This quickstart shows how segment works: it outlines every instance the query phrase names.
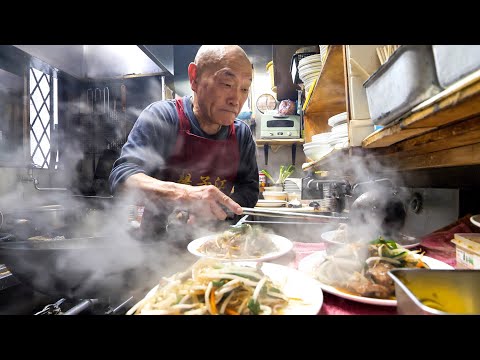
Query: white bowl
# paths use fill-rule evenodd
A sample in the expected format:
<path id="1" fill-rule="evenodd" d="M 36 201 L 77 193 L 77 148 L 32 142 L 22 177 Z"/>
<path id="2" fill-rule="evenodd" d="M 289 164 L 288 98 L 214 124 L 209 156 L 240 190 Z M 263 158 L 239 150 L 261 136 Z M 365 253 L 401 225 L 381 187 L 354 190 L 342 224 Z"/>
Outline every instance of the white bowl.
<path id="1" fill-rule="evenodd" d="M 333 116 L 328 119 L 328 125 L 332 127 L 343 122 L 346 122 L 347 120 L 347 112 L 343 112 L 339 114 Z"/>
<path id="2" fill-rule="evenodd" d="M 332 147 L 328 145 L 323 145 L 322 143 L 322 146 L 311 147 L 304 149 L 304 152 L 306 156 L 310 159 L 314 161 L 318 160 L 331 151 Z"/>
<path id="3" fill-rule="evenodd" d="M 264 191 L 263 194 L 264 199 L 267 200 L 284 200 L 284 202 L 287 198 L 287 192 L 283 191 Z"/>
<path id="4" fill-rule="evenodd" d="M 331 133 L 329 132 L 324 132 L 326 133 L 321 133 L 313 135 L 312 138 L 312 142 L 315 143 L 325 143 L 327 142 L 329 138 Z"/>

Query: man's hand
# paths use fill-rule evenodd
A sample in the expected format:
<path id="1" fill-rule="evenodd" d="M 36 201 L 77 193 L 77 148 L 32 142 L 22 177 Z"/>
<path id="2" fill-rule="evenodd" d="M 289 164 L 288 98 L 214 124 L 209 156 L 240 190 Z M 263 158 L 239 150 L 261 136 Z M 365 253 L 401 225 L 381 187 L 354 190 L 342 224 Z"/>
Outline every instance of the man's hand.
<path id="1" fill-rule="evenodd" d="M 127 178 L 124 184 L 122 191 L 136 191 L 140 190 L 149 201 L 169 201 L 178 209 L 183 209 L 189 212 L 190 215 L 188 223 L 192 223 L 196 221 L 207 221 L 217 219 L 224 220 L 227 216 L 226 210 L 238 215 L 243 213 L 241 206 L 213 185 L 194 186 L 163 181 L 154 178 L 142 173 L 137 173 Z"/>
<path id="2" fill-rule="evenodd" d="M 178 184 L 183 188 L 183 195 L 180 199 L 180 202 L 190 210 L 190 216 L 188 222 L 189 223 L 200 221 L 206 221 L 214 219 L 224 220 L 227 216 L 225 209 L 231 211 L 235 214 L 240 215 L 243 213 L 241 206 L 214 186 L 213 185 L 197 186 L 182 185 Z"/>

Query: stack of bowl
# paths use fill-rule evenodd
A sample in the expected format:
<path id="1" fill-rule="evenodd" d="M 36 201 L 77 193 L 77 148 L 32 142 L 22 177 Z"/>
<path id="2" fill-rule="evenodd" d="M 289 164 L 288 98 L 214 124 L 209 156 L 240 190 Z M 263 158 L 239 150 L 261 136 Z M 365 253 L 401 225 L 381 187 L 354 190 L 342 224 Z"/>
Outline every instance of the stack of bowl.
<path id="1" fill-rule="evenodd" d="M 331 147 L 329 143 L 330 132 L 326 133 L 323 133 L 312 135 L 312 142 L 306 143 L 302 146 L 306 157 L 313 161 L 317 161 L 331 151 Z"/>
<path id="2" fill-rule="evenodd" d="M 322 69 L 321 54 L 315 54 L 308 56 L 301 59 L 299 61 L 298 69 L 299 77 L 304 84 L 305 94 L 307 94 L 314 81 L 319 75 Z"/>
<path id="3" fill-rule="evenodd" d="M 328 143 L 331 147 L 337 148 L 341 148 L 348 147 L 348 129 L 347 116 L 347 112 L 343 112 L 329 118 L 328 123 L 332 128 L 329 136 Z"/>

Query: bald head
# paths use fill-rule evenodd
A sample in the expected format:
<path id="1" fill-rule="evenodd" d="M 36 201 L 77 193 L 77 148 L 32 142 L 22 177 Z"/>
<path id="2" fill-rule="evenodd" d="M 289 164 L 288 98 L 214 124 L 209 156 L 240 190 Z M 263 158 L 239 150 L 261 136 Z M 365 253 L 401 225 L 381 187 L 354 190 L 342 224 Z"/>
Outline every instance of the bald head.
<path id="1" fill-rule="evenodd" d="M 235 63 L 244 65 L 247 64 L 251 67 L 251 63 L 245 51 L 239 45 L 202 45 L 196 55 L 194 62 L 197 67 L 197 75 L 200 75 L 207 69 L 230 67 L 230 65 Z"/>
<path id="2" fill-rule="evenodd" d="M 247 99 L 253 76 L 253 67 L 248 57 L 242 48 L 236 45 L 203 45 L 199 50 L 193 62 L 189 63 L 188 72 L 191 88 L 194 92 L 193 101 L 193 111 L 203 131 L 210 135 L 218 132 L 222 126 L 230 126 L 233 122 Z"/>

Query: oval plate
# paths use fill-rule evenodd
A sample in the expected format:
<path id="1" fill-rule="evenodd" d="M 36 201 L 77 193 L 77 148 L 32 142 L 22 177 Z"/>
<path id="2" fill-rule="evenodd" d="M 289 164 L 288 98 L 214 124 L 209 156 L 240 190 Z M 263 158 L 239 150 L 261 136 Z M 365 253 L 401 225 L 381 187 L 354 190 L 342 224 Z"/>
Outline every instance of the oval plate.
<path id="1" fill-rule="evenodd" d="M 284 255 L 288 253 L 293 247 L 293 243 L 288 239 L 284 237 L 278 235 L 272 234 L 265 234 L 276 246 L 278 250 L 273 252 L 263 254 L 263 255 L 258 257 L 240 258 L 228 258 L 221 254 L 217 256 L 213 255 L 208 255 L 199 251 L 200 246 L 204 244 L 205 242 L 212 241 L 223 233 L 217 233 L 219 234 L 208 235 L 194 240 L 189 243 L 187 247 L 188 251 L 194 255 L 201 257 L 205 257 L 214 259 L 222 261 L 265 261 L 275 259 Z"/>
<path id="2" fill-rule="evenodd" d="M 365 297 L 344 292 L 332 286 L 323 283 L 319 281 L 323 291 L 336 295 L 340 297 L 362 303 L 375 305 L 388 306 L 397 306 L 397 300 L 393 299 L 384 299 Z M 315 272 L 317 268 L 325 259 L 326 251 L 319 251 L 311 254 L 302 259 L 299 264 L 298 269 L 304 272 L 316 279 Z M 431 269 L 454 269 L 453 267 L 443 262 L 424 255 L 421 260 L 426 263 Z"/>

